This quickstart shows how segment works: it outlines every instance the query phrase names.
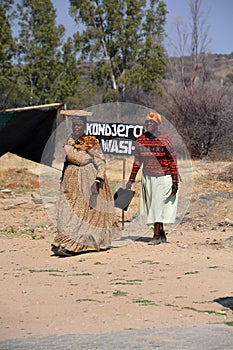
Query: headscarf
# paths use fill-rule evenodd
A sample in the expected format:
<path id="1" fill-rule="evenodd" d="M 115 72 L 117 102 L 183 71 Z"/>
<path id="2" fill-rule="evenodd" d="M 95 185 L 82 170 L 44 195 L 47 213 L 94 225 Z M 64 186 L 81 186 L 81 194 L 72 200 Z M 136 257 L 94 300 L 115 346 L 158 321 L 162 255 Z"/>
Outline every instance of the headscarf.
<path id="1" fill-rule="evenodd" d="M 86 117 L 74 116 L 73 115 L 71 119 L 72 123 L 76 124 L 74 123 L 81 123 L 86 124 Z"/>
<path id="2" fill-rule="evenodd" d="M 152 120 L 157 124 L 159 124 L 157 125 L 161 124 L 162 120 L 161 115 L 158 113 L 154 111 L 152 111 L 146 116 L 146 120 Z"/>

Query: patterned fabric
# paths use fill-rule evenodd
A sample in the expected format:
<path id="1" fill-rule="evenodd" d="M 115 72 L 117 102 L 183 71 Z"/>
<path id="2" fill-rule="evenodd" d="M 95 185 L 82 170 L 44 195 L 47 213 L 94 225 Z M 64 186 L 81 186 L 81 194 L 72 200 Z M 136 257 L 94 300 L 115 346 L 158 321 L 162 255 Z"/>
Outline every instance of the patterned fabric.
<path id="1" fill-rule="evenodd" d="M 66 165 L 63 174 L 61 186 L 61 194 L 58 206 L 58 220 L 57 224 L 58 232 L 54 240 L 56 246 L 60 245 L 71 251 L 76 252 L 87 250 L 99 250 L 110 246 L 112 239 L 119 236 L 119 230 L 115 213 L 112 193 L 105 174 L 105 160 L 98 142 L 95 137 L 83 135 L 79 140 L 69 137 L 64 146 L 66 151 Z M 97 176 L 105 180 L 99 189 L 99 194 L 92 194 L 91 187 Z"/>
<path id="2" fill-rule="evenodd" d="M 159 113 L 155 112 L 151 112 L 146 116 L 146 120 L 153 120 L 156 124 L 160 125 L 158 124 L 161 124 L 162 120 L 161 115 Z"/>
<path id="3" fill-rule="evenodd" d="M 105 159 L 98 141 L 95 136 L 89 136 L 84 134 L 77 141 L 71 136 L 68 138 L 64 145 L 67 154 L 66 159 L 67 163 L 72 163 L 79 166 L 87 164 L 93 162 L 97 170 L 96 177 L 104 179 L 105 173 Z"/>
<path id="4" fill-rule="evenodd" d="M 76 149 L 79 149 L 85 151 L 89 151 L 96 147 L 98 148 L 98 144 L 99 144 L 95 136 L 89 136 L 85 134 L 84 134 L 77 140 L 70 136 L 67 141 L 68 144 L 72 144 Z M 101 153 L 100 151 L 99 153 Z"/>
<path id="5" fill-rule="evenodd" d="M 142 164 L 143 166 L 143 174 L 150 176 L 158 176 L 171 175 L 172 179 L 172 182 L 179 182 L 176 155 L 174 148 L 173 143 L 170 137 L 166 134 L 161 134 L 156 137 L 147 132 L 138 137 L 136 142 L 135 151 L 135 156 L 133 165 L 131 173 L 129 180 L 134 183 L 137 174 Z"/>

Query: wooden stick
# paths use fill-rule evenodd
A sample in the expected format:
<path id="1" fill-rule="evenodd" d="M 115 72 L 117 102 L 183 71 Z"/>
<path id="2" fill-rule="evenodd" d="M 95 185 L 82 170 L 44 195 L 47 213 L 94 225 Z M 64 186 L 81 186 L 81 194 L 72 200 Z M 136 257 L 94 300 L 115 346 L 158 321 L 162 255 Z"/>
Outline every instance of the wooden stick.
<path id="1" fill-rule="evenodd" d="M 27 110 L 36 109 L 47 108 L 58 107 L 62 107 L 64 104 L 64 102 L 60 102 L 60 103 L 47 104 L 35 106 L 22 107 L 9 109 L 4 110 L 0 110 L 1 113 L 6 112 L 22 111 Z"/>
<path id="2" fill-rule="evenodd" d="M 65 110 L 61 110 L 60 113 L 61 116 L 65 116 L 69 117 L 76 116 L 85 117 L 92 116 L 92 112 L 88 112 L 84 110 L 69 110 L 63 109 Z"/>
<path id="3" fill-rule="evenodd" d="M 125 167 L 126 161 L 127 160 L 123 159 L 123 177 L 122 175 L 123 179 L 123 184 L 125 181 Z M 122 210 L 122 230 L 124 230 L 124 210 Z"/>

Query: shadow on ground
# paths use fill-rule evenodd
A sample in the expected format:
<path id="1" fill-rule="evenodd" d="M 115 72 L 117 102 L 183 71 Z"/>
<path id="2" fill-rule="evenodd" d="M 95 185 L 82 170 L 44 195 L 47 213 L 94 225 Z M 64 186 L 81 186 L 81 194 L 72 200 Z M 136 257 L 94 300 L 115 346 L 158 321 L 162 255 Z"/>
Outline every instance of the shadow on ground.
<path id="1" fill-rule="evenodd" d="M 218 303 L 224 307 L 228 308 L 232 310 L 233 310 L 233 297 L 221 297 L 213 300 Z"/>

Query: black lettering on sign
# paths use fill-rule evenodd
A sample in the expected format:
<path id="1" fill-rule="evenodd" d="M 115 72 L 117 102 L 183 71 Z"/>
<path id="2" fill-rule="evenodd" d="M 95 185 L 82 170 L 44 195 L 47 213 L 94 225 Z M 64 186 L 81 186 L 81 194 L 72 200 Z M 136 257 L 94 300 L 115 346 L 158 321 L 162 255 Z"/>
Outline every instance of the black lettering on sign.
<path id="1" fill-rule="evenodd" d="M 142 125 L 127 124 L 119 123 L 104 123 L 88 122 L 86 132 L 89 135 L 94 135 L 99 141 L 101 145 L 103 152 L 106 153 L 124 155 L 129 155 L 133 154 L 135 148 L 135 144 L 136 138 L 142 134 L 144 130 L 144 126 Z"/>

